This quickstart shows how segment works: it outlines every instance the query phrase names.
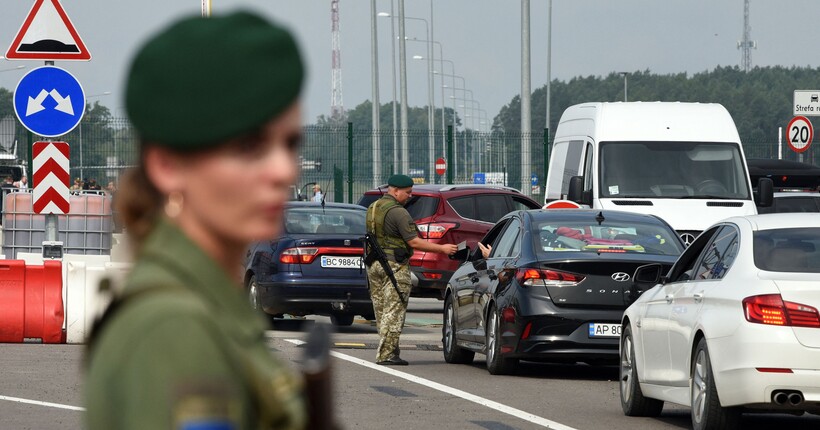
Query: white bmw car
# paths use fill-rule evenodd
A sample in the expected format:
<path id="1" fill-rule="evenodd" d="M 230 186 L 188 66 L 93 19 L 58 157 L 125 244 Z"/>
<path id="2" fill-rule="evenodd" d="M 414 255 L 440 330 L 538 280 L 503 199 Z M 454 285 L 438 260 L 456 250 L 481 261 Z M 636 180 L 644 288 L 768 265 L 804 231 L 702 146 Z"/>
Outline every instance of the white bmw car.
<path id="1" fill-rule="evenodd" d="M 704 231 L 680 257 L 664 277 L 658 264 L 643 266 L 635 272 L 635 283 L 649 287 L 624 313 L 620 348 L 620 394 L 624 413 L 629 416 L 658 416 L 665 401 L 691 407 L 692 426 L 697 429 L 739 427 L 741 413 L 747 410 L 820 414 L 820 223 L 818 214 L 786 213 L 728 218 Z"/>

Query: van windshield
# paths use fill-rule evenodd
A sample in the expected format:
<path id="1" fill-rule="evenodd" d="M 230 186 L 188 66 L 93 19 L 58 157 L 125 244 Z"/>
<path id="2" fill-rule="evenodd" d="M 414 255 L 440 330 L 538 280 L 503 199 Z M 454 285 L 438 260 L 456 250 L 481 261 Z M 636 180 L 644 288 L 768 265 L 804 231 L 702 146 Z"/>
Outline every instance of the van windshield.
<path id="1" fill-rule="evenodd" d="M 600 196 L 606 198 L 631 198 L 750 199 L 748 183 L 738 144 L 731 143 L 677 142 L 602 142 L 600 146 Z"/>

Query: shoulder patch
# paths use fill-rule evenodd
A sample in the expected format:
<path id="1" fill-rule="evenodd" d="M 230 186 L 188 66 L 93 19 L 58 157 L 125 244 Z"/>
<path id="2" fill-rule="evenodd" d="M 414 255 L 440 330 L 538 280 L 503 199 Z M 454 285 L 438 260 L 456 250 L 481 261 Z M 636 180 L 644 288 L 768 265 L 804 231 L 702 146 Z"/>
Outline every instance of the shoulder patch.
<path id="1" fill-rule="evenodd" d="M 174 403 L 172 413 L 175 429 L 184 430 L 234 430 L 240 427 L 241 406 L 229 383 L 220 383 L 216 381 L 198 381 L 180 384 L 175 391 Z"/>

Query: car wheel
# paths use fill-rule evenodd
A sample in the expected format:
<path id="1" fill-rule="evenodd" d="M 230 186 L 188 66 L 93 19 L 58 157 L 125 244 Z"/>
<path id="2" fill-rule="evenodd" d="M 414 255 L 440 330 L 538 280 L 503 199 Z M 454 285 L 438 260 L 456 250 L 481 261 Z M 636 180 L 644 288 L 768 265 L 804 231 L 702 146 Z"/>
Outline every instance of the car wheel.
<path id="1" fill-rule="evenodd" d="M 656 399 L 644 397 L 637 376 L 638 372 L 636 367 L 634 345 L 631 329 L 628 325 L 624 330 L 621 340 L 620 353 L 620 396 L 622 408 L 626 416 L 633 416 L 654 417 L 659 416 L 663 408 L 664 402 Z"/>
<path id="2" fill-rule="evenodd" d="M 717 392 L 706 341 L 703 337 L 697 345 L 691 371 L 691 411 L 692 425 L 695 430 L 718 429 L 731 429 L 738 428 L 740 423 L 740 409 L 722 407 Z"/>
<path id="3" fill-rule="evenodd" d="M 336 326 L 352 326 L 354 319 L 354 314 L 332 314 L 330 317 L 332 324 Z"/>
<path id="4" fill-rule="evenodd" d="M 249 280 L 247 286 L 248 298 L 250 306 L 256 311 L 263 313 L 267 317 L 268 323 L 272 325 L 274 322 L 274 318 L 277 317 L 281 318 L 283 316 L 280 314 L 276 316 L 265 313 L 261 306 L 259 299 L 259 293 L 257 280 L 255 275 L 252 275 Z"/>
<path id="5" fill-rule="evenodd" d="M 259 300 L 258 295 L 258 286 L 255 275 L 252 275 L 249 280 L 247 285 L 248 299 L 250 305 L 252 309 L 256 310 L 260 310 Z"/>
<path id="6" fill-rule="evenodd" d="M 501 353 L 500 321 L 495 308 L 491 308 L 488 317 L 486 327 L 486 340 L 485 345 L 487 360 L 486 365 L 490 374 L 495 375 L 503 375 L 513 373 L 518 364 L 518 360 L 504 357 Z"/>
<path id="7" fill-rule="evenodd" d="M 452 300 L 452 296 L 448 296 L 445 301 L 443 324 L 442 328 L 443 342 L 443 352 L 446 363 L 461 364 L 469 364 L 474 361 L 475 352 L 463 349 L 457 346 L 456 335 L 458 329 L 456 321 L 455 311 Z"/>

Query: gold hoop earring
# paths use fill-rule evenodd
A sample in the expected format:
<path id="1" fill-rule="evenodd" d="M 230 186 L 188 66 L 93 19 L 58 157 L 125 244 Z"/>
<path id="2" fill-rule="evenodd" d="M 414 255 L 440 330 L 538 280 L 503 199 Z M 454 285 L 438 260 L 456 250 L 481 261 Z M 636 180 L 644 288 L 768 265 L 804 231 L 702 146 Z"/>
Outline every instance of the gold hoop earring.
<path id="1" fill-rule="evenodd" d="M 170 193 L 164 208 L 165 212 L 168 217 L 172 219 L 177 217 L 181 213 L 183 205 L 184 199 L 182 194 L 176 191 Z"/>

